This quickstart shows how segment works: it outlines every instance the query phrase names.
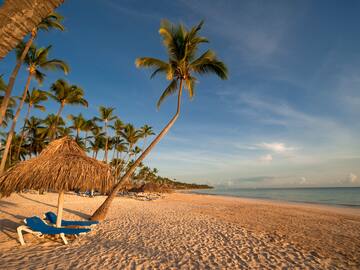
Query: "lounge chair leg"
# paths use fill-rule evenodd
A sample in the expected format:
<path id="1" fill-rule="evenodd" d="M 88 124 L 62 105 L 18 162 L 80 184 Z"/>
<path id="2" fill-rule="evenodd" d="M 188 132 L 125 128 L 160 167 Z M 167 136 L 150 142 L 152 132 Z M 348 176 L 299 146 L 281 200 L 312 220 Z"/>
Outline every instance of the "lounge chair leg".
<path id="1" fill-rule="evenodd" d="M 64 234 L 65 233 L 60 233 L 60 237 L 61 237 L 65 245 L 69 244 L 68 243 L 66 238 Z"/>
<path id="2" fill-rule="evenodd" d="M 21 245 L 25 245 L 25 242 L 23 236 L 22 231 L 25 231 L 34 235 L 40 238 L 44 237 L 43 236 L 40 232 L 38 232 L 31 230 L 28 226 L 22 225 L 17 228 L 17 232 L 19 237 L 19 243 L 20 241 Z"/>
<path id="3" fill-rule="evenodd" d="M 26 226 L 20 226 L 17 228 L 17 232 L 19 237 L 19 241 L 22 246 L 26 244 L 25 243 L 23 236 L 22 231 Z"/>

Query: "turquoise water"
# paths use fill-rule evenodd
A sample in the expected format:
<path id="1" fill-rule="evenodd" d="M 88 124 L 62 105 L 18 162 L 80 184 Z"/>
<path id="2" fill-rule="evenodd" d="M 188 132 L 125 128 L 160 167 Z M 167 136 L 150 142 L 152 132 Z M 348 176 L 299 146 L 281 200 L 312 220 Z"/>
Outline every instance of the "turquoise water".
<path id="1" fill-rule="evenodd" d="M 293 202 L 312 203 L 350 207 L 355 207 L 360 208 L 360 187 L 347 187 L 345 188 L 291 188 L 257 189 L 223 189 L 217 188 L 209 190 L 200 190 L 192 191 L 195 193 L 229 196 L 275 200 Z"/>

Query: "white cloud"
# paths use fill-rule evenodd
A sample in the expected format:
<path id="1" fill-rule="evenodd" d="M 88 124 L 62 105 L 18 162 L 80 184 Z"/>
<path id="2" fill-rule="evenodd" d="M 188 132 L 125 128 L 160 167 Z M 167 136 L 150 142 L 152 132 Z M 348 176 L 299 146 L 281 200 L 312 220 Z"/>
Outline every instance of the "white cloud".
<path id="1" fill-rule="evenodd" d="M 267 155 L 262 156 L 258 159 L 262 162 L 268 163 L 272 162 L 273 158 L 271 154 L 267 154 Z"/>
<path id="2" fill-rule="evenodd" d="M 263 142 L 263 143 L 255 145 L 258 147 L 258 148 L 268 150 L 274 152 L 278 154 L 285 154 L 293 151 L 297 149 L 294 147 L 289 147 L 287 146 L 283 143 L 278 142 L 268 143 Z"/>
<path id="3" fill-rule="evenodd" d="M 299 183 L 300 184 L 302 185 L 307 183 L 307 179 L 305 177 L 301 177 Z"/>
<path id="4" fill-rule="evenodd" d="M 340 180 L 340 183 L 347 184 L 355 184 L 359 183 L 359 181 L 357 175 L 353 173 L 349 173 L 349 175 L 344 179 Z"/>
<path id="5" fill-rule="evenodd" d="M 356 183 L 358 178 L 357 175 L 356 175 L 352 173 L 351 172 L 348 176 L 348 179 L 347 180 L 351 183 Z"/>

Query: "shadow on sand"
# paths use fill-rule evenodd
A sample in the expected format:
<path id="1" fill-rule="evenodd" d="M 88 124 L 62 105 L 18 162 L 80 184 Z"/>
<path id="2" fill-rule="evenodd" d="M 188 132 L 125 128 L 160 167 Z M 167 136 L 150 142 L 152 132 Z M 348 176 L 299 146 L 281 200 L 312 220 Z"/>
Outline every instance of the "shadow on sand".
<path id="1" fill-rule="evenodd" d="M 57 209 L 57 205 L 47 203 L 37 200 L 33 199 L 28 197 L 23 194 L 17 194 L 21 197 L 27 200 L 40 204 L 48 206 L 55 209 L 48 209 L 51 210 Z M 86 219 L 90 218 L 90 216 L 79 211 L 74 210 L 66 208 L 63 208 L 64 211 L 78 216 L 84 219 Z"/>

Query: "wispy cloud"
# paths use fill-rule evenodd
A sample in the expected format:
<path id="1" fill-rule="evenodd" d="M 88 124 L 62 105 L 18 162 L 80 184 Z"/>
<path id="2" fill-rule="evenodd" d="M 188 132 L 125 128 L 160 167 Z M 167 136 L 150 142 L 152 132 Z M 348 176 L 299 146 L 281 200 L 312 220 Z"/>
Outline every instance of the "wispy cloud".
<path id="1" fill-rule="evenodd" d="M 230 48 L 241 53 L 243 61 L 246 60 L 249 65 L 262 65 L 271 66 L 275 64 L 269 60 L 275 55 L 283 53 L 285 49 L 282 43 L 283 38 L 290 30 L 299 13 L 301 13 L 300 8 L 295 5 L 287 5 L 283 3 L 279 5 L 272 3 L 253 1 L 238 1 L 235 6 L 223 2 L 215 1 L 201 1 L 187 1 L 183 0 L 182 3 L 198 16 L 204 17 L 211 30 L 227 40 Z"/>
<path id="2" fill-rule="evenodd" d="M 274 157 L 270 154 L 269 154 L 262 156 L 259 158 L 260 162 L 263 162 L 268 163 L 272 162 L 273 158 Z"/>
<path id="3" fill-rule="evenodd" d="M 266 143 L 264 142 L 256 145 L 258 148 L 267 150 L 280 154 L 286 154 L 295 151 L 297 148 L 284 145 L 286 144 L 284 143 L 275 142 L 271 143 Z"/>
<path id="4" fill-rule="evenodd" d="M 355 184 L 360 183 L 360 182 L 357 175 L 353 173 L 349 173 L 347 177 L 343 179 L 340 180 L 340 183 L 345 184 Z"/>

